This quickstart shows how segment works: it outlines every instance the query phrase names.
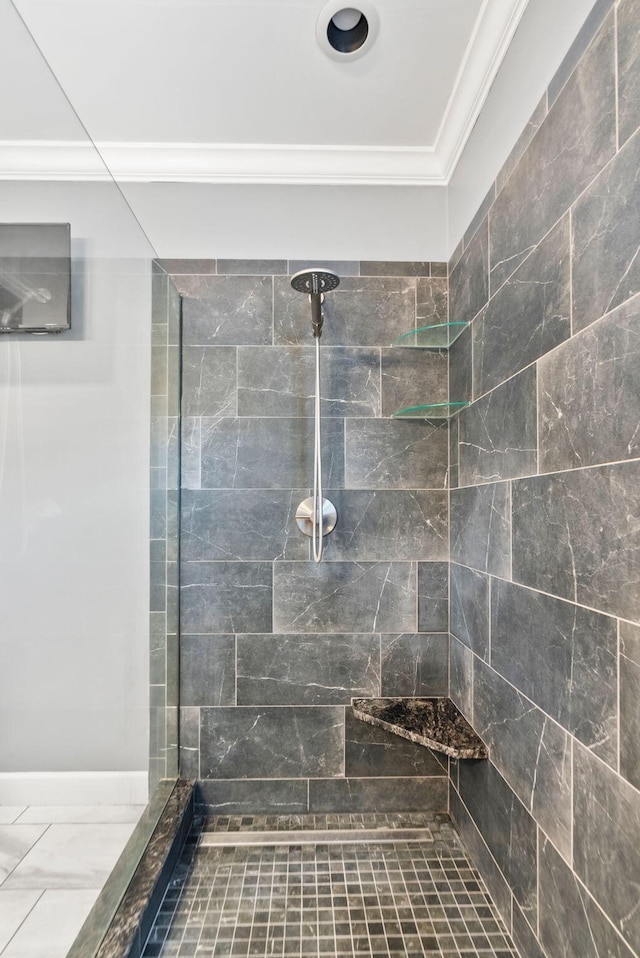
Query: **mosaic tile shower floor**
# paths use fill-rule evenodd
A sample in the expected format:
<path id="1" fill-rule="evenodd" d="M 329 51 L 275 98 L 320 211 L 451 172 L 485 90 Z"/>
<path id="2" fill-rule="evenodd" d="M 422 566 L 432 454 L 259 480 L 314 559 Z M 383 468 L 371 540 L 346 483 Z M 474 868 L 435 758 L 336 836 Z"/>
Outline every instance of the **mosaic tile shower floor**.
<path id="1" fill-rule="evenodd" d="M 210 820 L 191 837 L 169 887 L 144 952 L 144 958 L 213 958 L 217 956 L 364 956 L 371 958 L 398 956 L 480 956 L 496 958 L 517 958 L 517 953 L 477 870 L 472 866 L 447 815 L 345 816 L 222 817 Z M 204 847 L 200 840 L 210 832 L 313 830 L 323 831 L 334 829 L 398 829 L 397 839 L 392 842 L 367 841 Z M 402 841 L 402 828 L 429 829 L 421 841 Z"/>

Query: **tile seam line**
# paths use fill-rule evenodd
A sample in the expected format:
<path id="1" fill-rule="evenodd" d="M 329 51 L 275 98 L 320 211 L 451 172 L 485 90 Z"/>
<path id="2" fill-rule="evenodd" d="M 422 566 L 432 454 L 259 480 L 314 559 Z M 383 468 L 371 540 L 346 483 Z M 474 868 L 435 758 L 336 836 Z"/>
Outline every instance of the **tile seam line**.
<path id="1" fill-rule="evenodd" d="M 581 329 L 573 333 L 573 305 L 571 304 L 570 316 L 569 316 L 571 331 L 569 336 L 508 376 L 472 400 L 471 406 L 491 395 L 507 383 L 513 380 L 522 373 L 534 366 L 544 362 L 555 353 L 577 338 L 591 331 L 596 327 L 608 320 L 618 311 L 628 307 L 637 300 L 640 306 L 640 291 L 637 291 Z M 366 419 L 372 417 L 344 417 Z M 480 316 L 480 312 L 474 317 L 474 321 Z"/>
<path id="2" fill-rule="evenodd" d="M 640 626 L 640 621 L 636 622 L 624 618 L 615 614 L 604 611 L 593 606 L 589 606 L 561 596 L 536 588 L 518 580 L 511 579 L 507 579 L 501 576 L 482 569 L 478 569 L 465 563 L 451 559 L 451 565 L 457 565 L 472 572 L 479 573 L 489 578 L 515 586 L 536 594 L 545 596 L 570 606 L 580 608 L 590 612 L 594 612 L 600 616 L 614 622 L 618 621 L 627 622 L 632 625 Z"/>
<path id="3" fill-rule="evenodd" d="M 529 810 L 505 776 L 504 771 L 491 759 L 491 747 L 489 747 L 489 761 L 511 791 L 518 799 L 529 816 L 534 822 L 538 831 L 542 832 L 545 838 L 552 846 L 564 863 L 571 869 L 571 865 L 557 846 L 554 840 L 545 830 L 532 811 Z M 569 740 L 569 744 L 573 751 L 573 743 L 577 742 L 581 745 L 572 733 L 559 724 L 557 720 L 550 716 L 534 702 L 523 693 L 507 679 L 506 679 L 489 664 L 481 660 L 485 665 L 516 692 L 522 698 L 528 702 L 562 732 Z M 573 806 L 571 806 L 571 833 L 573 829 Z M 592 755 L 593 753 L 585 745 L 581 746 Z M 611 771 L 616 771 L 610 766 L 606 766 Z"/>
<path id="4" fill-rule="evenodd" d="M 529 585 L 525 582 L 521 582 L 517 579 L 505 579 L 503 576 L 495 575 L 482 569 L 476 569 L 472 566 L 465 565 L 465 563 L 452 561 L 451 565 L 458 565 L 472 572 L 476 572 L 494 579 L 500 582 L 505 582 L 509 585 L 514 585 L 531 592 L 554 599 L 558 602 L 562 602 L 579 609 L 583 609 L 587 612 L 594 612 L 603 618 L 612 620 L 614 622 L 623 622 L 637 627 L 640 622 L 625 618 L 624 616 L 618 615 L 614 612 L 606 612 L 591 605 L 587 605 L 550 592 L 546 592 L 542 589 L 537 589 L 533 586 Z M 430 633 L 420 633 L 425 635 Z M 436 635 L 440 633 L 432 633 Z"/>
<path id="5" fill-rule="evenodd" d="M 569 211 L 573 211 L 574 208 L 590 189 L 601 175 L 606 171 L 616 158 L 640 132 L 640 130 L 636 130 L 619 149 L 615 148 L 613 154 L 609 159 L 594 175 L 590 181 L 563 211 L 550 227 L 530 248 L 525 257 L 490 296 L 481 309 L 477 311 L 469 322 L 472 323 L 480 313 L 500 292 L 532 255 L 566 215 Z M 492 269 L 490 255 L 491 251 L 489 248 L 488 274 L 490 283 Z M 499 193 L 487 213 L 485 218 L 489 218 L 500 194 Z M 450 273 L 450 280 L 460 263 L 460 259 Z M 513 255 L 517 256 L 520 252 L 516 251 Z M 549 115 L 550 111 L 546 115 L 544 123 Z"/>
<path id="6" fill-rule="evenodd" d="M 7 953 L 6 951 L 29 919 L 32 915 L 33 911 L 42 899 L 48 889 L 42 889 L 40 893 L 30 909 L 14 932 L 4 946 L 0 952 L 0 956 Z M 39 889 L 34 889 L 35 891 L 39 891 Z M 2 886 L 0 884 L 0 891 Z M 25 889 L 26 892 L 29 889 Z"/>
<path id="7" fill-rule="evenodd" d="M 483 479 L 476 482 L 458 486 L 457 489 L 474 489 L 488 486 L 503 482 L 515 482 L 533 479 L 547 478 L 575 473 L 585 472 L 589 470 L 602 469 L 629 464 L 631 465 L 640 463 L 640 455 L 632 458 L 613 460 L 596 463 L 591 463 L 548 472 L 530 473 Z M 467 442 L 460 445 L 472 445 Z M 424 490 L 428 491 L 438 491 L 436 490 Z"/>
<path id="8" fill-rule="evenodd" d="M 571 739 L 573 749 L 573 743 L 575 743 L 600 762 L 606 770 L 622 783 L 629 787 L 635 792 L 640 794 L 640 788 L 636 787 L 619 773 L 616 768 L 608 764 L 590 748 L 579 740 L 574 734 L 559 723 L 557 719 L 550 715 L 537 703 L 505 677 L 495 668 L 470 650 L 475 657 L 522 698 L 531 705 Z M 497 765 L 491 759 L 491 747 L 489 759 L 506 783 L 509 784 Z M 545 832 L 545 836 L 553 844 L 561 858 L 566 862 L 564 855 L 557 849 L 553 840 Z M 520 800 L 530 817 L 534 818 L 539 828 L 542 828 L 532 814 Z M 514 792 L 513 788 L 509 787 Z"/>
<path id="9" fill-rule="evenodd" d="M 605 919 L 607 923 L 613 930 L 617 937 L 635 958 L 637 958 L 640 954 L 621 933 L 612 920 L 576 871 L 572 867 L 570 869 L 576 881 L 583 890 L 587 897 L 597 908 Z"/>

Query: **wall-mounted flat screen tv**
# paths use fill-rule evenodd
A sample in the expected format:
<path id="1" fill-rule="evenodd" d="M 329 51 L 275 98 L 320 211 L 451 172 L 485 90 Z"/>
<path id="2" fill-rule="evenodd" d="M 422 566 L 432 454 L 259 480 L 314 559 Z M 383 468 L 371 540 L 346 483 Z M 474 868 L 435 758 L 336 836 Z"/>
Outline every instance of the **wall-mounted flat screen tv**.
<path id="1" fill-rule="evenodd" d="M 0 224 L 0 333 L 58 333 L 71 328 L 71 315 L 70 224 Z"/>

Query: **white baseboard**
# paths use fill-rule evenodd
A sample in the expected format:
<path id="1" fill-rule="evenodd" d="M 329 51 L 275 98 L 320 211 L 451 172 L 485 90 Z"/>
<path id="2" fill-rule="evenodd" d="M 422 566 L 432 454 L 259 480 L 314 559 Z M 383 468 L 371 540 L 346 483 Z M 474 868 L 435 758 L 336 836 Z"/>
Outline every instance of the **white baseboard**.
<path id="1" fill-rule="evenodd" d="M 148 773 L 144 771 L 124 771 L 120 772 L 28 772 L 0 773 L 0 805 L 115 805 L 148 804 Z"/>

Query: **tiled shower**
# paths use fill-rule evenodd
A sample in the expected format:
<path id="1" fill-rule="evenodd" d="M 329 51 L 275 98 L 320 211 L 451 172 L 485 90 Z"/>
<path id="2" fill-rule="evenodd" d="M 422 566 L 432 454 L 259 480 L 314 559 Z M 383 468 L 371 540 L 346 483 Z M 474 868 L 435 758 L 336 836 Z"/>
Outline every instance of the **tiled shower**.
<path id="1" fill-rule="evenodd" d="M 420 325 L 447 317 L 446 265 L 425 263 L 404 266 L 370 263 L 336 263 L 342 285 L 326 299 L 322 348 L 322 427 L 325 490 L 338 509 L 339 521 L 319 566 L 309 561 L 309 541 L 294 523 L 297 504 L 308 496 L 312 473 L 313 343 L 308 300 L 291 289 L 289 276 L 300 264 L 281 262 L 219 261 L 212 264 L 182 262 L 171 276 L 183 302 L 182 383 L 181 645 L 180 681 L 182 774 L 198 779 L 204 801 L 217 813 L 444 810 L 447 806 L 447 764 L 413 743 L 395 743 L 391 735 L 356 722 L 349 709 L 352 696 L 446 694 L 448 690 L 448 436 L 446 426 L 394 421 L 390 414 L 428 390 L 436 402 L 447 398 L 447 355 L 415 356 L 413 351 L 389 349 L 392 339 Z"/>
<path id="2" fill-rule="evenodd" d="M 640 4 L 635 0 L 598 4 L 538 108 L 523 137 L 449 265 L 451 318 L 472 323 L 451 351 L 451 382 L 472 401 L 452 433 L 451 546 L 451 694 L 489 746 L 490 763 L 461 763 L 452 770 L 451 810 L 504 915 L 513 915 L 513 937 L 524 955 L 579 958 L 634 955 L 640 947 L 637 883 L 640 877 L 639 620 L 640 472 L 638 458 L 640 311 L 638 253 L 640 242 L 640 82 L 638 75 Z"/>
<path id="3" fill-rule="evenodd" d="M 326 299 L 323 344 L 323 426 L 328 491 L 340 518 L 321 565 L 314 565 L 293 518 L 312 476 L 312 345 L 308 303 L 290 289 L 289 278 L 305 261 L 161 261 L 160 266 L 182 297 L 181 542 L 170 519 L 179 497 L 169 482 L 159 493 L 158 568 L 169 568 L 168 589 L 158 596 L 159 631 L 177 615 L 177 562 L 180 557 L 181 678 L 158 653 L 156 742 L 176 742 L 172 720 L 180 703 L 181 775 L 199 779 L 203 801 L 217 814 L 450 811 L 523 957 L 632 958 L 639 953 L 640 685 L 638 390 L 640 199 L 640 1 L 598 2 L 449 264 L 335 263 L 342 285 Z M 352 720 L 350 698 L 450 694 L 489 746 L 490 762 L 446 762 L 424 749 Z M 471 324 L 449 352 L 389 348 L 398 334 L 446 318 Z M 451 424 L 391 419 L 395 409 L 448 398 L 472 403 Z M 178 340 L 155 330 L 165 383 L 178 354 Z M 176 410 L 167 433 L 170 462 L 178 463 Z M 168 629 L 157 647 L 165 650 L 178 636 Z"/>

